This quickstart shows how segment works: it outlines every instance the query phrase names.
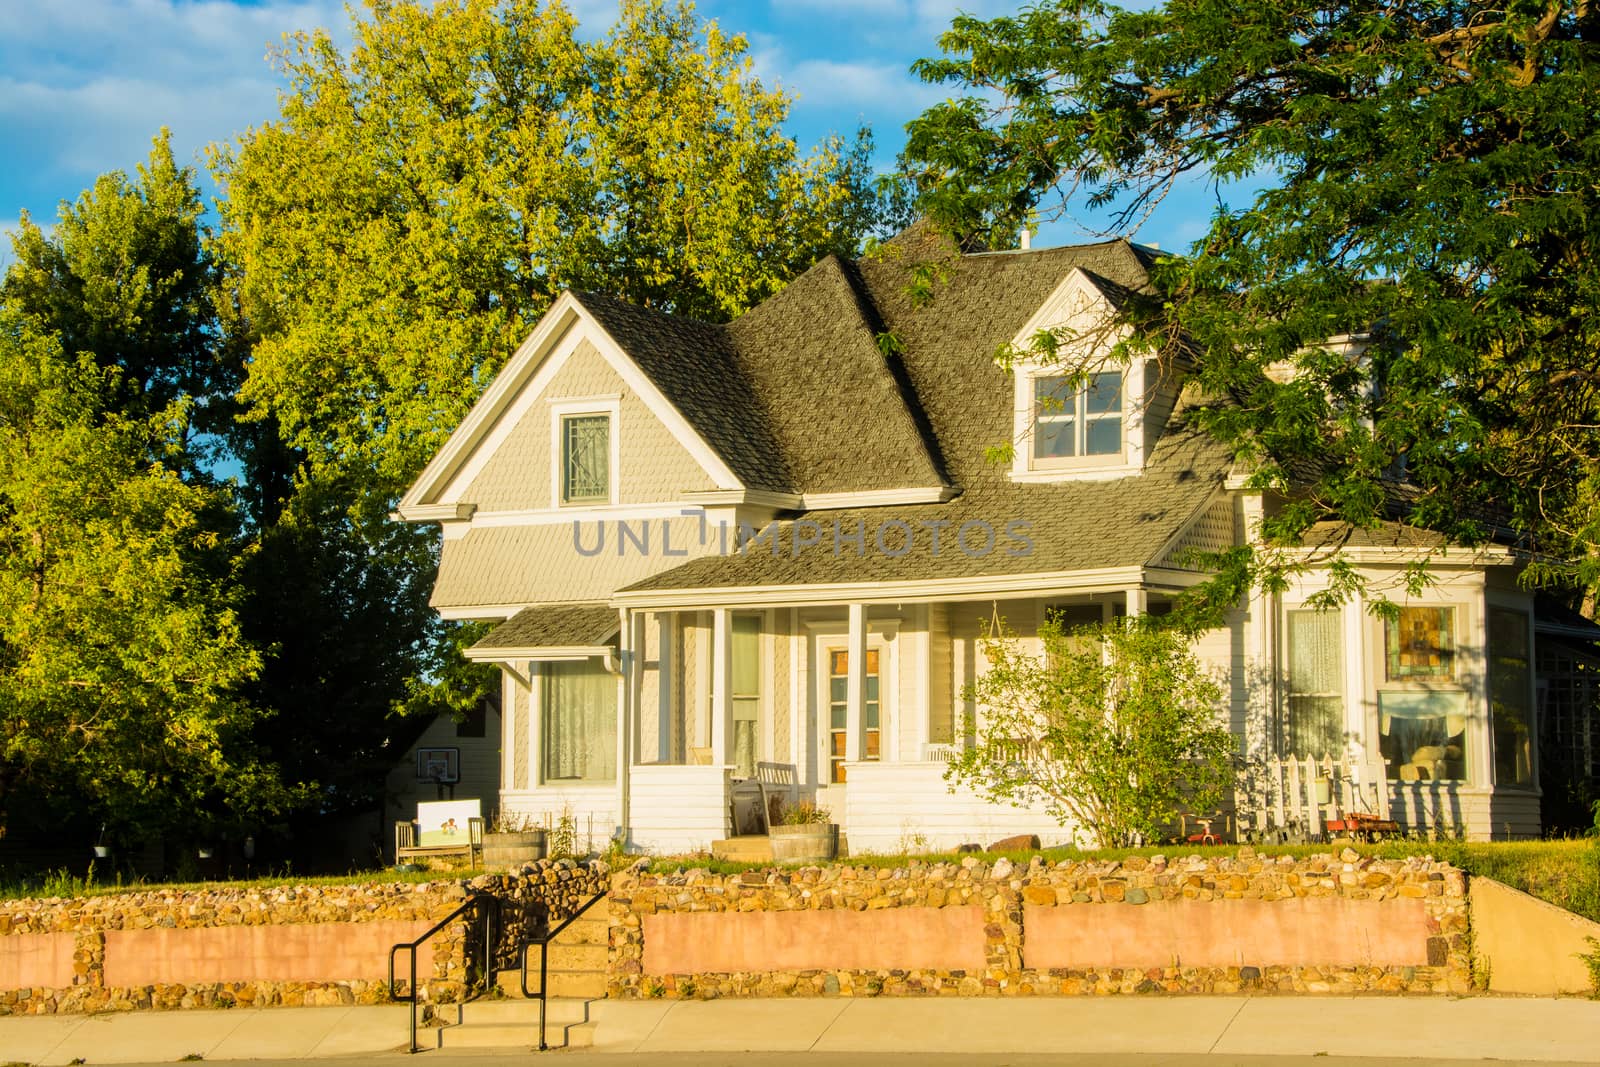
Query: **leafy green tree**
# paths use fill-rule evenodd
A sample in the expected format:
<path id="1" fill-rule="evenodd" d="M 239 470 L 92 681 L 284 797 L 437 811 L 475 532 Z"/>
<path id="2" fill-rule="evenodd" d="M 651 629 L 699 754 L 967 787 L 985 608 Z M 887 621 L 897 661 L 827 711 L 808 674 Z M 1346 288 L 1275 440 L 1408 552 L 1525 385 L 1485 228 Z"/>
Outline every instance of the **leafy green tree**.
<path id="1" fill-rule="evenodd" d="M 911 123 L 909 148 L 930 210 L 952 232 L 1004 242 L 1023 220 L 1079 196 L 1133 226 L 1186 175 L 1261 181 L 1266 187 L 1240 207 L 1218 203 L 1208 231 L 1184 257 L 1166 257 L 1154 271 L 1160 294 L 1130 301 L 1124 315 L 1135 334 L 1120 352 L 1199 353 L 1197 380 L 1215 396 L 1230 398 L 1198 416 L 1255 468 L 1254 484 L 1281 491 L 1286 504 L 1267 523 L 1268 536 L 1290 541 L 1323 518 L 1367 526 L 1392 515 L 1470 543 L 1506 528 L 1543 556 L 1536 577 L 1600 580 L 1600 316 L 1600 12 L 1586 3 L 1459 3 L 1172 0 L 1143 12 L 1091 0 L 1056 0 L 992 21 L 960 17 L 940 42 L 947 56 L 918 63 L 922 76 L 965 91 Z M 1324 342 L 1342 335 L 1357 339 L 1356 354 Z M 1402 472 L 1410 487 L 1398 496 L 1391 487 Z"/>
<path id="2" fill-rule="evenodd" d="M 347 55 L 324 33 L 296 35 L 276 58 L 289 83 L 279 117 L 216 153 L 213 170 L 225 191 L 218 253 L 227 273 L 221 319 L 230 345 L 249 352 L 241 436 L 249 506 L 262 530 L 262 553 L 251 565 L 247 634 L 268 652 L 259 697 L 318 738 L 303 747 L 277 731 L 286 768 L 303 753 L 323 785 L 350 798 L 360 789 L 353 777 L 391 732 L 388 712 L 462 709 L 486 693 L 494 671 L 461 660 L 462 628 L 440 622 L 426 603 L 437 559 L 437 531 L 390 522 L 392 503 L 451 432 L 525 333 L 564 288 L 610 291 L 654 307 L 722 320 L 772 292 L 828 250 L 850 251 L 881 216 L 866 161 L 870 141 L 833 139 L 804 156 L 781 130 L 789 100 L 752 77 L 744 41 L 697 20 L 688 4 L 630 0 L 607 36 L 583 41 L 564 6 L 532 0 L 443 0 L 435 4 L 368 0 Z M 345 771 L 342 787 L 322 775 Z"/>
<path id="3" fill-rule="evenodd" d="M 167 131 L 163 129 L 134 181 L 118 170 L 103 175 L 73 203 L 62 202 L 57 222 L 47 235 L 24 213 L 13 239 L 14 260 L 0 285 L 0 293 L 9 306 L 35 318 L 44 329 L 58 334 L 67 353 L 92 353 L 100 366 L 119 369 L 117 406 L 153 415 L 185 396 L 198 404 L 177 411 L 187 420 L 201 415 L 202 429 L 219 430 L 218 420 L 205 418 L 208 399 L 237 388 L 237 375 L 217 359 L 211 293 L 215 280 L 201 219 L 204 209 L 192 169 L 175 165 Z"/>
<path id="4" fill-rule="evenodd" d="M 1052 619 L 1039 627 L 1039 655 L 1005 632 L 991 633 L 981 644 L 988 668 L 965 694 L 978 706 L 977 722 L 966 727 L 975 740 L 950 763 L 945 779 L 997 802 L 1040 803 L 1055 819 L 1090 836 L 1099 847 L 1120 847 L 1161 839 L 1178 821 L 1180 811 L 1215 811 L 1230 781 L 1233 741 L 1224 720 L 1223 689 L 1196 659 L 1182 636 L 1173 629 L 1117 623 L 1069 631 Z"/>
<path id="5" fill-rule="evenodd" d="M 781 130 L 789 99 L 753 78 L 743 40 L 697 20 L 688 4 L 629 0 L 607 37 L 585 43 L 562 5 L 531 0 L 443 0 L 435 5 L 370 0 L 348 57 L 323 33 L 296 36 L 278 58 L 289 83 L 279 120 L 251 131 L 214 161 L 226 193 L 222 247 L 237 270 L 241 307 L 257 337 L 243 394 L 257 416 L 273 416 L 312 465 L 367 471 L 380 498 L 406 485 L 461 419 L 506 356 L 562 289 L 602 290 L 686 314 L 723 320 L 769 294 L 829 250 L 852 250 L 874 220 L 866 138 L 829 141 L 804 158 Z"/>
<path id="6" fill-rule="evenodd" d="M 261 664 L 258 653 L 240 636 L 234 583 L 217 575 L 229 545 L 218 536 L 215 512 L 228 501 L 211 488 L 187 482 L 154 456 L 182 457 L 186 417 L 180 402 L 149 417 L 116 410 L 125 389 L 119 369 L 99 366 L 90 352 L 70 357 L 55 336 L 8 304 L 0 304 L 0 827 L 17 795 L 65 796 L 102 814 L 113 826 L 140 832 L 249 820 L 273 813 L 290 798 L 271 767 L 253 758 L 249 735 L 260 714 L 239 693 Z"/>

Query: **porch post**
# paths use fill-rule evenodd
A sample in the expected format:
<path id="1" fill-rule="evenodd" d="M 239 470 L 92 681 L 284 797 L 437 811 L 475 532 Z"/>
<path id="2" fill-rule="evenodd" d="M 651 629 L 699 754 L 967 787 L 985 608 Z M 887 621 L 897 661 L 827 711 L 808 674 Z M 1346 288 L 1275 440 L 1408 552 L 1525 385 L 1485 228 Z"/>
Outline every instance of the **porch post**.
<path id="1" fill-rule="evenodd" d="M 728 608 L 720 607 L 713 610 L 711 700 L 711 742 L 713 766 L 727 766 L 729 749 L 731 677 L 731 613 Z"/>
<path id="2" fill-rule="evenodd" d="M 672 740 L 672 723 L 677 711 L 673 704 L 673 679 L 676 669 L 676 662 L 674 658 L 677 614 L 672 612 L 661 612 L 656 615 L 658 631 L 658 674 L 657 757 L 659 763 L 668 763 L 673 761 Z"/>
<path id="3" fill-rule="evenodd" d="M 857 761 L 862 759 L 864 752 L 864 706 L 866 701 L 865 668 L 867 647 L 865 605 L 859 602 L 848 605 L 848 645 L 846 761 Z"/>
<path id="4" fill-rule="evenodd" d="M 1130 587 L 1125 591 L 1126 607 L 1126 618 L 1134 619 L 1147 613 L 1147 593 L 1142 587 Z"/>
<path id="5" fill-rule="evenodd" d="M 616 746 L 617 827 L 625 844 L 628 840 L 630 823 L 629 795 L 632 741 L 637 718 L 634 712 L 634 703 L 638 692 L 639 662 L 641 653 L 642 621 L 625 608 L 620 610 L 620 652 L 616 682 L 618 724 Z"/>

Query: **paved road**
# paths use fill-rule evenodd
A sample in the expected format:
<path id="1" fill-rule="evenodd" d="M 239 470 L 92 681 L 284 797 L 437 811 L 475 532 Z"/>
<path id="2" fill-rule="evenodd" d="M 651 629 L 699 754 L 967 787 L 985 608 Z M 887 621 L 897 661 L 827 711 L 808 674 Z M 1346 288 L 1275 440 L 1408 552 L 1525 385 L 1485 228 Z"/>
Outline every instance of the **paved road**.
<path id="1" fill-rule="evenodd" d="M 1389 1067 L 1400 1062 L 1406 1067 L 1484 1067 L 1485 1059 L 1410 1059 L 1404 1060 L 1318 1056 L 1243 1056 L 1228 1054 L 1190 1055 L 1106 1055 L 948 1054 L 859 1052 L 851 1053 L 806 1052 L 802 1053 L 741 1052 L 737 1053 L 616 1053 L 576 1050 L 544 1053 L 491 1051 L 455 1053 L 435 1050 L 412 1057 L 400 1052 L 368 1057 L 330 1057 L 326 1059 L 206 1061 L 206 1067 L 299 1067 L 320 1063 L 340 1067 L 531 1067 L 541 1063 L 556 1067 L 855 1067 L 862 1064 L 871 1067 Z M 1594 1061 L 1534 1061 L 1501 1059 L 1492 1061 L 1496 1067 L 1594 1067 Z M 131 1067 L 172 1067 L 168 1064 L 131 1065 Z"/>

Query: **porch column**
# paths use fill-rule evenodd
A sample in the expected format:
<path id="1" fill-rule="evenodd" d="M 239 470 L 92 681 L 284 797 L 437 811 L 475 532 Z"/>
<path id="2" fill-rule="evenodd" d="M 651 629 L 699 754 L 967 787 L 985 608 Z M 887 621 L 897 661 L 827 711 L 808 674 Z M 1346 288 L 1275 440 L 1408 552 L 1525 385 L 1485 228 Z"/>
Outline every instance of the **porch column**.
<path id="1" fill-rule="evenodd" d="M 621 832 L 624 844 L 628 841 L 630 824 L 629 797 L 632 743 L 637 721 L 635 708 L 639 685 L 642 636 L 642 620 L 624 608 L 619 610 L 619 659 L 616 683 L 618 723 L 616 746 L 617 829 Z"/>
<path id="2" fill-rule="evenodd" d="M 673 680 L 677 665 L 673 656 L 677 630 L 677 614 L 670 612 L 661 612 L 656 615 L 658 631 L 658 683 L 659 689 L 656 745 L 658 763 L 673 762 L 672 725 L 678 710 L 673 703 Z"/>
<path id="3" fill-rule="evenodd" d="M 731 612 L 726 608 L 717 608 L 713 610 L 711 680 L 711 742 L 713 766 L 727 766 L 730 747 L 728 734 L 731 725 L 730 704 L 732 676 L 731 651 Z"/>
<path id="4" fill-rule="evenodd" d="M 1134 619 L 1147 613 L 1147 592 L 1141 587 L 1131 587 L 1125 591 L 1126 609 L 1126 618 Z"/>
<path id="5" fill-rule="evenodd" d="M 846 761 L 857 761 L 863 758 L 864 751 L 864 706 L 866 701 L 865 668 L 867 647 L 865 605 L 858 602 L 848 605 L 848 644 Z"/>

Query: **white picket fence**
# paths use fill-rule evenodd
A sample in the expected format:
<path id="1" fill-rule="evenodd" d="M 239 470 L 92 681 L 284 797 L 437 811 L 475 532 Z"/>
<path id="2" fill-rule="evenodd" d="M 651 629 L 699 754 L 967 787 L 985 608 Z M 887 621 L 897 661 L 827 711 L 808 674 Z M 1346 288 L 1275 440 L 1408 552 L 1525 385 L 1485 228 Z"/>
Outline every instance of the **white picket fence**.
<path id="1" fill-rule="evenodd" d="M 1254 762 L 1241 770 L 1237 793 L 1237 816 L 1240 833 L 1261 840 L 1306 840 L 1326 837 L 1326 823 L 1356 814 L 1390 820 L 1390 795 L 1383 761 L 1290 756 Z"/>

